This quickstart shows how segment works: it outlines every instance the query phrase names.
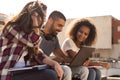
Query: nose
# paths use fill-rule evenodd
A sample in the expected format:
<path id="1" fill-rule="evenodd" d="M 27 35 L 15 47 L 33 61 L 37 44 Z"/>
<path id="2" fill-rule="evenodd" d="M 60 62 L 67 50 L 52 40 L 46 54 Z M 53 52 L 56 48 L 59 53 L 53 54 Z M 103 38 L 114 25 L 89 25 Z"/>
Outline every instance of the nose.
<path id="1" fill-rule="evenodd" d="M 80 33 L 81 38 L 82 37 L 85 37 L 85 34 L 84 33 Z"/>
<path id="2" fill-rule="evenodd" d="M 60 33 L 63 29 L 63 27 L 60 27 L 59 30 Z"/>

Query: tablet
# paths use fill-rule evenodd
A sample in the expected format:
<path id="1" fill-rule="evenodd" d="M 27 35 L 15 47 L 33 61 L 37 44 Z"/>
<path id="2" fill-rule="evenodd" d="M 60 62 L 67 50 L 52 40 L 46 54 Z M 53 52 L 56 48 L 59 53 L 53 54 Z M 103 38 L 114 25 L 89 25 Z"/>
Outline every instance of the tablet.
<path id="1" fill-rule="evenodd" d="M 93 55 L 91 54 L 95 51 L 95 47 L 87 46 L 82 46 L 76 55 L 70 63 L 69 66 L 73 67 L 74 66 L 82 66 L 83 64 L 86 60 L 87 59 Z"/>

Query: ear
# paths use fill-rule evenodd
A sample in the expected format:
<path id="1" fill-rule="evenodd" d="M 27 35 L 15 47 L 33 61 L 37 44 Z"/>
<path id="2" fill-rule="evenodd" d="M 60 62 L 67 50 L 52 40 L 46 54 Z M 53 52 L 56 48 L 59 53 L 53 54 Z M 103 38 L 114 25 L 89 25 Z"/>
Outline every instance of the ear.
<path id="1" fill-rule="evenodd" d="M 53 23 L 53 19 L 51 18 L 50 18 L 47 20 L 51 23 Z"/>
<path id="2" fill-rule="evenodd" d="M 53 19 L 51 18 L 48 19 L 48 24 L 51 24 L 49 25 L 53 24 Z"/>

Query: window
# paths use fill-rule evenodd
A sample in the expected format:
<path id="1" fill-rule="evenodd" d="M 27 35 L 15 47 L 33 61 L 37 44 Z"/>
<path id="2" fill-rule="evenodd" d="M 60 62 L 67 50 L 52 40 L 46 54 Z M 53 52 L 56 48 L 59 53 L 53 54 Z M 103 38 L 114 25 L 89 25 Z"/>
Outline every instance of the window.
<path id="1" fill-rule="evenodd" d="M 118 39 L 118 44 L 120 44 L 120 39 Z"/>
<path id="2" fill-rule="evenodd" d="M 120 32 L 120 26 L 118 26 L 118 32 Z"/>

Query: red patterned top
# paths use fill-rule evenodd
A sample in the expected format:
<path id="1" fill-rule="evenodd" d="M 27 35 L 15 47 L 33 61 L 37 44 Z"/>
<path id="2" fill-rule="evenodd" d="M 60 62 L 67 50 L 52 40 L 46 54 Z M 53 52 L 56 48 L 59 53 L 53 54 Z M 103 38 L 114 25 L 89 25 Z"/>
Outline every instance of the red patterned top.
<path id="1" fill-rule="evenodd" d="M 38 35 L 33 31 L 29 34 L 23 33 L 25 32 L 20 32 L 20 30 L 18 26 L 16 25 L 10 26 L 10 24 L 4 32 L 3 31 L 0 37 L 0 80 L 11 80 L 10 73 L 9 71 L 8 73 L 8 69 L 14 67 L 16 63 L 19 59 L 24 51 L 27 50 L 28 45 L 30 47 L 37 46 L 40 41 L 40 36 Z M 39 59 L 42 60 L 43 60 L 44 57 L 45 59 L 45 55 L 41 54 L 40 53 Z"/>

